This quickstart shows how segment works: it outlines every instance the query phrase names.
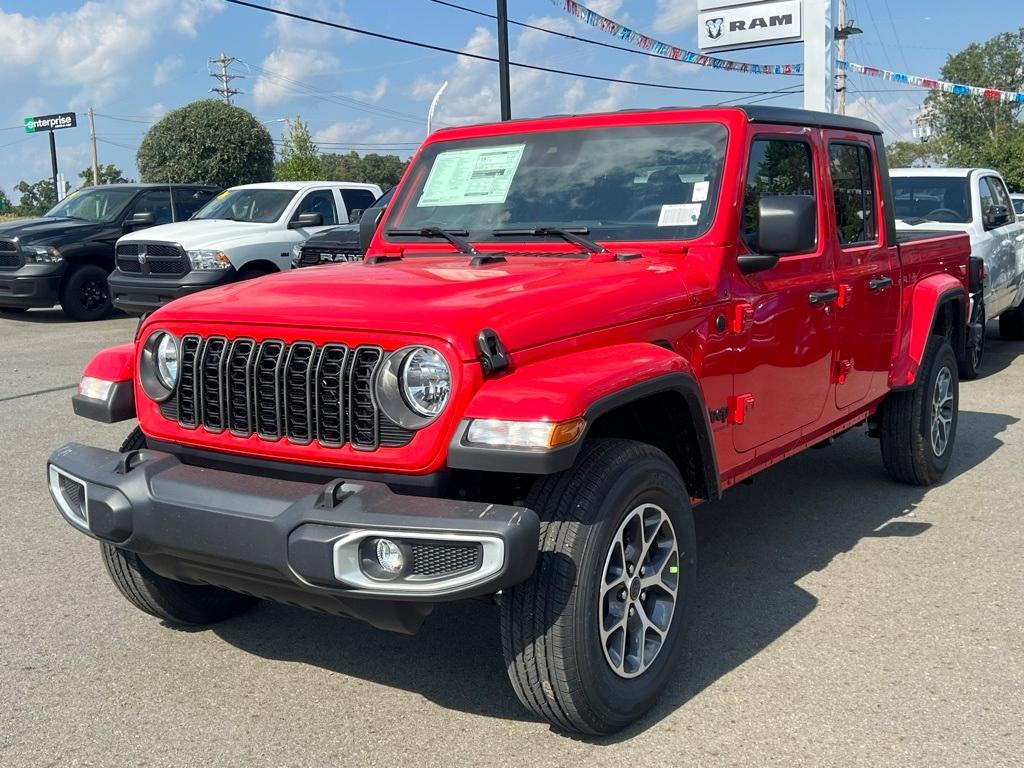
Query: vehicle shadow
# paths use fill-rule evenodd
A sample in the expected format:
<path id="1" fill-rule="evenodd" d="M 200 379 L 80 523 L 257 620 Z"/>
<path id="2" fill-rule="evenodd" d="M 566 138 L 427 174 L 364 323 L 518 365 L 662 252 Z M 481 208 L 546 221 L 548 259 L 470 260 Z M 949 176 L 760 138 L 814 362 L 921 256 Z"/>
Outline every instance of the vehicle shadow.
<path id="1" fill-rule="evenodd" d="M 32 309 L 20 314 L 0 314 L 0 318 L 17 322 L 41 324 L 51 324 L 88 325 L 88 323 L 78 323 L 69 317 L 59 308 L 50 309 Z M 100 322 L 130 317 L 126 313 L 115 309 L 107 317 L 95 322 Z"/>
<path id="2" fill-rule="evenodd" d="M 815 609 L 818 600 L 798 585 L 807 574 L 824 569 L 838 555 L 850 551 L 864 538 L 913 537 L 926 533 L 931 523 L 905 517 L 917 507 L 926 490 L 892 483 L 882 470 L 878 442 L 852 432 L 827 450 L 805 452 L 759 475 L 753 485 L 732 489 L 721 502 L 697 509 L 698 579 L 693 627 L 678 671 L 655 709 L 638 723 L 615 736 L 586 740 L 596 744 L 614 744 L 646 730 L 792 629 Z M 482 601 L 440 605 L 415 638 L 375 630 L 361 623 L 271 604 L 212 629 L 233 646 L 266 658 L 304 663 L 384 685 L 413 691 L 443 707 L 502 719 L 531 720 L 515 699 L 501 657 L 497 608 Z M 961 411 L 956 454 L 948 474 L 951 478 L 981 463 L 1003 444 L 997 436 L 1018 419 L 1007 415 Z M 339 717 L 347 704 L 338 697 Z"/>
<path id="3" fill-rule="evenodd" d="M 988 324 L 986 328 L 985 350 L 984 355 L 979 371 L 979 378 L 984 379 L 997 374 L 1010 366 L 1024 351 L 1024 343 L 1017 341 L 1007 341 L 1000 338 L 998 327 L 998 322 L 993 321 Z"/>

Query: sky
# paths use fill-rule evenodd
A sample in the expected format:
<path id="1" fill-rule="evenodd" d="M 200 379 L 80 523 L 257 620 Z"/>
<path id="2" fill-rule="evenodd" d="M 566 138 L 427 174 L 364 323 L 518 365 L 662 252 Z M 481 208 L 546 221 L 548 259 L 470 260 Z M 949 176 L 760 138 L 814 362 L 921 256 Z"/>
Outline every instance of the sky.
<path id="1" fill-rule="evenodd" d="M 90 165 L 89 133 L 84 112 L 94 108 L 100 163 L 112 163 L 136 179 L 135 153 L 146 130 L 169 110 L 211 95 L 210 59 L 222 53 L 238 58 L 229 68 L 241 93 L 234 101 L 254 113 L 279 141 L 289 120 L 301 115 L 323 151 L 393 152 L 407 157 L 426 134 L 426 112 L 440 85 L 448 82 L 433 119 L 435 128 L 499 118 L 497 65 L 377 39 L 213 0 L 0 0 L 0 188 L 10 193 L 19 180 L 35 181 L 51 174 L 46 135 L 23 132 L 23 117 L 67 111 L 79 112 L 78 127 L 56 132 L 60 169 L 76 187 L 78 171 Z M 512 68 L 512 116 L 603 111 L 623 108 L 706 104 L 729 100 L 801 106 L 801 95 L 756 94 L 799 86 L 800 78 L 722 72 L 566 40 L 537 30 L 511 26 L 511 59 L 553 68 L 643 82 L 750 92 L 738 94 L 664 90 Z M 848 14 L 865 33 L 852 39 L 846 57 L 853 62 L 936 78 L 948 53 L 1024 24 L 1020 0 L 994 0 L 981 6 L 957 0 L 849 0 Z M 462 51 L 496 56 L 497 45 L 494 20 L 427 0 L 255 0 L 280 9 Z M 696 0 L 582 0 L 591 8 L 657 39 L 692 50 L 696 47 Z M 913 120 L 925 91 L 851 74 L 847 111 L 881 123 L 889 139 L 910 137 Z M 509 18 L 543 28 L 610 43 L 618 41 L 572 18 L 550 0 L 509 0 Z M 801 44 L 719 54 L 727 58 L 765 63 L 801 63 Z M 493 14 L 494 0 L 450 0 L 466 7 Z"/>

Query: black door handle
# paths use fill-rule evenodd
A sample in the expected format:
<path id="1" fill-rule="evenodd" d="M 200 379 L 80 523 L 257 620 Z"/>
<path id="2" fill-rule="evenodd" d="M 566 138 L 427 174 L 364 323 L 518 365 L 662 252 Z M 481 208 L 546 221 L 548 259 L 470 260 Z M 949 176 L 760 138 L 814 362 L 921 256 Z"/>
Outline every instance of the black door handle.
<path id="1" fill-rule="evenodd" d="M 894 284 L 892 278 L 887 276 L 882 277 L 869 280 L 868 285 L 868 289 L 871 291 L 879 291 L 890 287 Z"/>
<path id="2" fill-rule="evenodd" d="M 839 292 L 836 288 L 827 290 L 811 292 L 808 296 L 808 300 L 811 305 L 818 305 L 836 300 L 839 296 Z"/>

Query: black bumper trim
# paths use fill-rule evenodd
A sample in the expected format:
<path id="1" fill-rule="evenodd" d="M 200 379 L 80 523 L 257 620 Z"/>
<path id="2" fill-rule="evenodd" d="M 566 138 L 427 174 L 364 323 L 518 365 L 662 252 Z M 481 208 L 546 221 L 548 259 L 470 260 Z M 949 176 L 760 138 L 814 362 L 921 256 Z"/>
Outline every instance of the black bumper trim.
<path id="1" fill-rule="evenodd" d="M 76 415 L 104 423 L 114 423 L 135 418 L 136 414 L 134 396 L 134 387 L 132 381 L 121 381 L 113 384 L 106 400 L 98 400 L 78 394 L 73 395 L 72 400 L 73 410 Z"/>
<path id="2" fill-rule="evenodd" d="M 233 267 L 223 270 L 191 271 L 172 279 L 160 279 L 147 276 L 141 277 L 133 276 L 117 271 L 113 272 L 108 279 L 108 284 L 114 306 L 126 312 L 141 313 L 152 311 L 176 299 L 236 281 L 238 272 Z"/>
<path id="3" fill-rule="evenodd" d="M 396 494 L 380 482 L 336 481 L 327 484 L 301 483 L 189 466 L 170 454 L 148 449 L 126 454 L 70 443 L 52 453 L 50 465 L 86 484 L 88 534 L 139 554 L 151 568 L 172 578 L 262 594 L 268 584 L 290 593 L 316 596 L 314 607 L 333 597 L 344 614 L 346 600 L 375 600 L 435 602 L 489 594 L 527 579 L 534 569 L 539 541 L 539 519 L 533 511 L 520 507 Z M 322 567 L 304 575 L 308 555 L 292 558 L 288 540 L 311 526 L 332 527 L 339 535 L 360 530 L 394 531 L 396 537 L 447 533 L 499 538 L 505 548 L 501 568 L 485 579 L 447 588 L 442 580 L 434 590 L 409 592 L 346 587 L 342 582 L 331 588 L 313 583 L 322 580 Z M 329 557 L 334 537 L 324 537 L 319 527 L 325 545 L 321 557 Z M 82 522 L 68 521 L 81 530 Z"/>
<path id="4" fill-rule="evenodd" d="M 61 273 L 35 274 L 28 275 L 0 272 L 0 307 L 25 308 L 49 308 L 59 303 L 59 292 L 61 279 Z"/>

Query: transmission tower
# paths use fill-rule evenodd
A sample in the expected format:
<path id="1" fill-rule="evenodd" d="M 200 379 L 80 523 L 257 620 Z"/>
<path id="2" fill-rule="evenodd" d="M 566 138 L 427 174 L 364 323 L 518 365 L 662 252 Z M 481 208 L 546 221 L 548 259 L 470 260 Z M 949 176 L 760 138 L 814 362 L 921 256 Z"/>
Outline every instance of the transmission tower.
<path id="1" fill-rule="evenodd" d="M 228 66 L 239 59 L 235 57 L 226 55 L 222 53 L 219 58 L 209 59 L 210 65 L 219 65 L 221 71 L 217 72 L 211 72 L 209 75 L 219 81 L 220 87 L 211 88 L 210 92 L 220 94 L 225 102 L 230 105 L 232 96 L 244 93 L 230 86 L 231 81 L 235 79 L 240 79 L 245 76 L 228 73 Z"/>

